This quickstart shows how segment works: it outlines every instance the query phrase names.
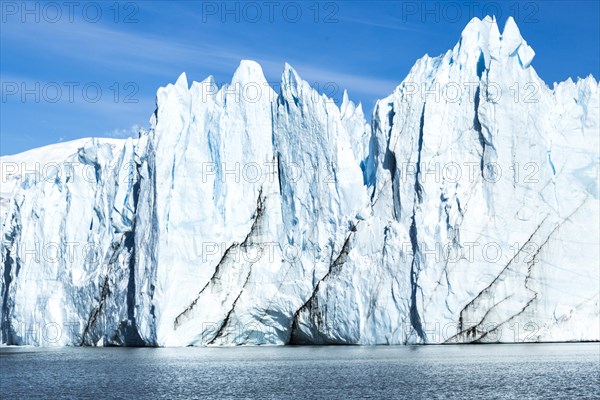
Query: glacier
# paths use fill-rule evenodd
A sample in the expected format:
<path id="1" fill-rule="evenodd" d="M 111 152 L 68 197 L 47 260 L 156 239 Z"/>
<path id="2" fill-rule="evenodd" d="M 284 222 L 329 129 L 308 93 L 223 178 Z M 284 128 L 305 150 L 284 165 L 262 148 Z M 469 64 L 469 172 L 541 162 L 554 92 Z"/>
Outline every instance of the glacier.
<path id="1" fill-rule="evenodd" d="M 368 123 L 361 105 L 353 103 L 345 91 L 340 105 L 315 90 L 286 63 L 278 93 L 268 84 L 258 63 L 242 60 L 230 83 L 219 87 L 212 77 L 189 84 L 186 75 L 158 90 L 150 127 L 135 139 L 83 139 L 2 157 L 0 295 L 0 341 L 3 345 L 72 346 L 188 346 L 258 344 L 401 344 L 600 340 L 599 89 L 594 76 L 547 86 L 531 66 L 535 53 L 510 17 L 501 34 L 494 18 L 470 21 L 455 47 L 439 57 L 422 57 L 391 95 L 378 101 Z"/>

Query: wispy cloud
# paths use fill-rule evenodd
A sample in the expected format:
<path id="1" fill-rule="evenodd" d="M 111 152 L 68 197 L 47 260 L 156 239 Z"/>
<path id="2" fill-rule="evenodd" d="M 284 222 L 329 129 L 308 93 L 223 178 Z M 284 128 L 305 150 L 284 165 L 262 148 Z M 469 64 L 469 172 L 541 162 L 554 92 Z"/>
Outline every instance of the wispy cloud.
<path id="1" fill-rule="evenodd" d="M 195 65 L 200 69 L 206 71 L 206 75 L 218 73 L 228 76 L 232 75 L 231 66 L 237 64 L 248 49 L 237 49 L 233 46 L 224 44 L 222 37 L 213 41 L 208 39 L 200 43 L 191 44 L 144 33 L 127 32 L 98 24 L 37 24 L 32 30 L 21 27 L 4 30 L 10 39 L 22 41 L 28 46 L 44 46 L 44 51 L 53 53 L 58 56 L 118 69 L 125 69 L 162 76 L 174 81 L 177 76 L 171 76 L 174 69 L 179 73 L 185 71 L 177 65 Z M 368 95 L 381 95 L 390 92 L 399 82 L 319 67 L 305 62 L 293 65 L 305 80 L 320 82 L 334 82 L 340 90 L 347 89 L 351 92 Z M 279 76 L 283 69 L 284 62 L 291 60 L 276 59 L 271 55 L 253 51 L 268 76 Z M 87 47 L 94 50 L 87 53 L 72 50 Z M 53 37 L 52 41 L 40 43 L 39 37 Z M 74 25 L 79 33 L 73 34 Z"/>
<path id="2" fill-rule="evenodd" d="M 338 19 L 349 22 L 354 24 L 390 30 L 404 31 L 420 33 L 424 33 L 428 31 L 421 26 L 416 24 L 403 21 L 398 18 L 378 18 L 377 20 L 373 20 L 362 18 L 361 19 L 342 16 Z"/>
<path id="3" fill-rule="evenodd" d="M 221 67 L 239 58 L 238 54 L 226 51 L 223 47 L 208 40 L 202 43 L 191 44 L 151 34 L 128 32 L 99 24 L 79 23 L 64 23 L 51 24 L 11 24 L 3 27 L 4 39 L 18 42 L 31 49 L 37 49 L 47 55 L 51 54 L 68 59 L 81 61 L 87 64 L 102 65 L 118 69 L 127 69 L 157 75 L 165 75 L 165 65 L 175 66 L 183 60 L 191 61 L 197 65 L 214 68 Z M 40 40 L 40 38 L 50 38 L 53 40 Z M 89 49 L 89 51 L 76 51 L 81 49 Z"/>
<path id="4" fill-rule="evenodd" d="M 133 96 L 127 97 L 127 93 L 122 93 L 115 99 L 115 88 L 110 84 L 93 83 L 99 91 L 91 90 L 92 97 L 86 97 L 85 92 L 82 88 L 83 84 L 73 87 L 67 86 L 65 82 L 51 82 L 32 77 L 8 74 L 0 74 L 1 87 L 0 92 L 0 100 L 7 105 L 21 105 L 24 109 L 28 106 L 37 106 L 44 105 L 51 109 L 69 110 L 71 112 L 85 112 L 104 117 L 117 114 L 139 114 L 140 106 L 147 109 L 147 115 L 150 116 L 155 99 L 154 97 L 144 97 L 137 93 Z"/>
<path id="5" fill-rule="evenodd" d="M 391 92 L 400 82 L 372 77 L 370 76 L 360 75 L 325 69 L 310 65 L 300 64 L 295 67 L 302 78 L 308 81 L 317 81 L 323 83 L 331 82 L 335 83 L 340 95 L 345 88 L 349 93 L 351 99 L 353 94 L 358 95 L 377 96 L 382 97 Z"/>

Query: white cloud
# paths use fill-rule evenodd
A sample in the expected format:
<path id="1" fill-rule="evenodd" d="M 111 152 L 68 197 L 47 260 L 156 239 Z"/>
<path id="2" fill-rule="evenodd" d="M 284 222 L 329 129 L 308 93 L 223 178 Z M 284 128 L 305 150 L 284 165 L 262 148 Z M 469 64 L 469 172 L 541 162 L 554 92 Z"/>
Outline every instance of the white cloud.
<path id="1" fill-rule="evenodd" d="M 106 136 L 114 138 L 127 138 L 131 137 L 133 138 L 137 138 L 140 130 L 144 128 L 137 124 L 133 124 L 129 129 L 125 128 L 116 128 L 109 132 Z"/>

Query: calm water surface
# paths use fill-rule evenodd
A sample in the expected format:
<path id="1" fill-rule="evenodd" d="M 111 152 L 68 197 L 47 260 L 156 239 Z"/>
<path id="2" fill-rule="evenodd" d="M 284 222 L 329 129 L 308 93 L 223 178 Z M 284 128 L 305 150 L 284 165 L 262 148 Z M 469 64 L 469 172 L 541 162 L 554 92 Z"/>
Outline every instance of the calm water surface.
<path id="1" fill-rule="evenodd" d="M 70 348 L 48 349 L 14 347 L 0 348 L 0 399 L 60 398 L 89 399 L 116 398 L 179 399 L 196 398 L 200 399 L 245 398 L 351 399 L 366 398 L 384 399 L 403 398 L 492 398 L 545 399 L 568 398 L 600 398 L 600 343 L 541 344 L 365 347 L 270 347 L 129 349 L 125 348 Z"/>

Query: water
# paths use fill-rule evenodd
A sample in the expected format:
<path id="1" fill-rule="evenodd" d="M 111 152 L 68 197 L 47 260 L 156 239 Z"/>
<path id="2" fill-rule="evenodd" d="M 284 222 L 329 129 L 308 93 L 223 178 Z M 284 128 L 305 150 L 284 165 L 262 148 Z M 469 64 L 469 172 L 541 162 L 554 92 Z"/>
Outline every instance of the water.
<path id="1" fill-rule="evenodd" d="M 341 346 L 329 347 L 246 347 L 224 348 L 69 348 L 47 349 L 10 347 L 0 349 L 0 398 L 75 398 L 79 399 L 124 398 L 172 399 L 195 398 L 205 399 L 242 398 L 356 399 L 361 398 L 391 399 L 396 398 L 520 398 L 600 398 L 600 343 L 540 344 L 364 347 Z"/>

